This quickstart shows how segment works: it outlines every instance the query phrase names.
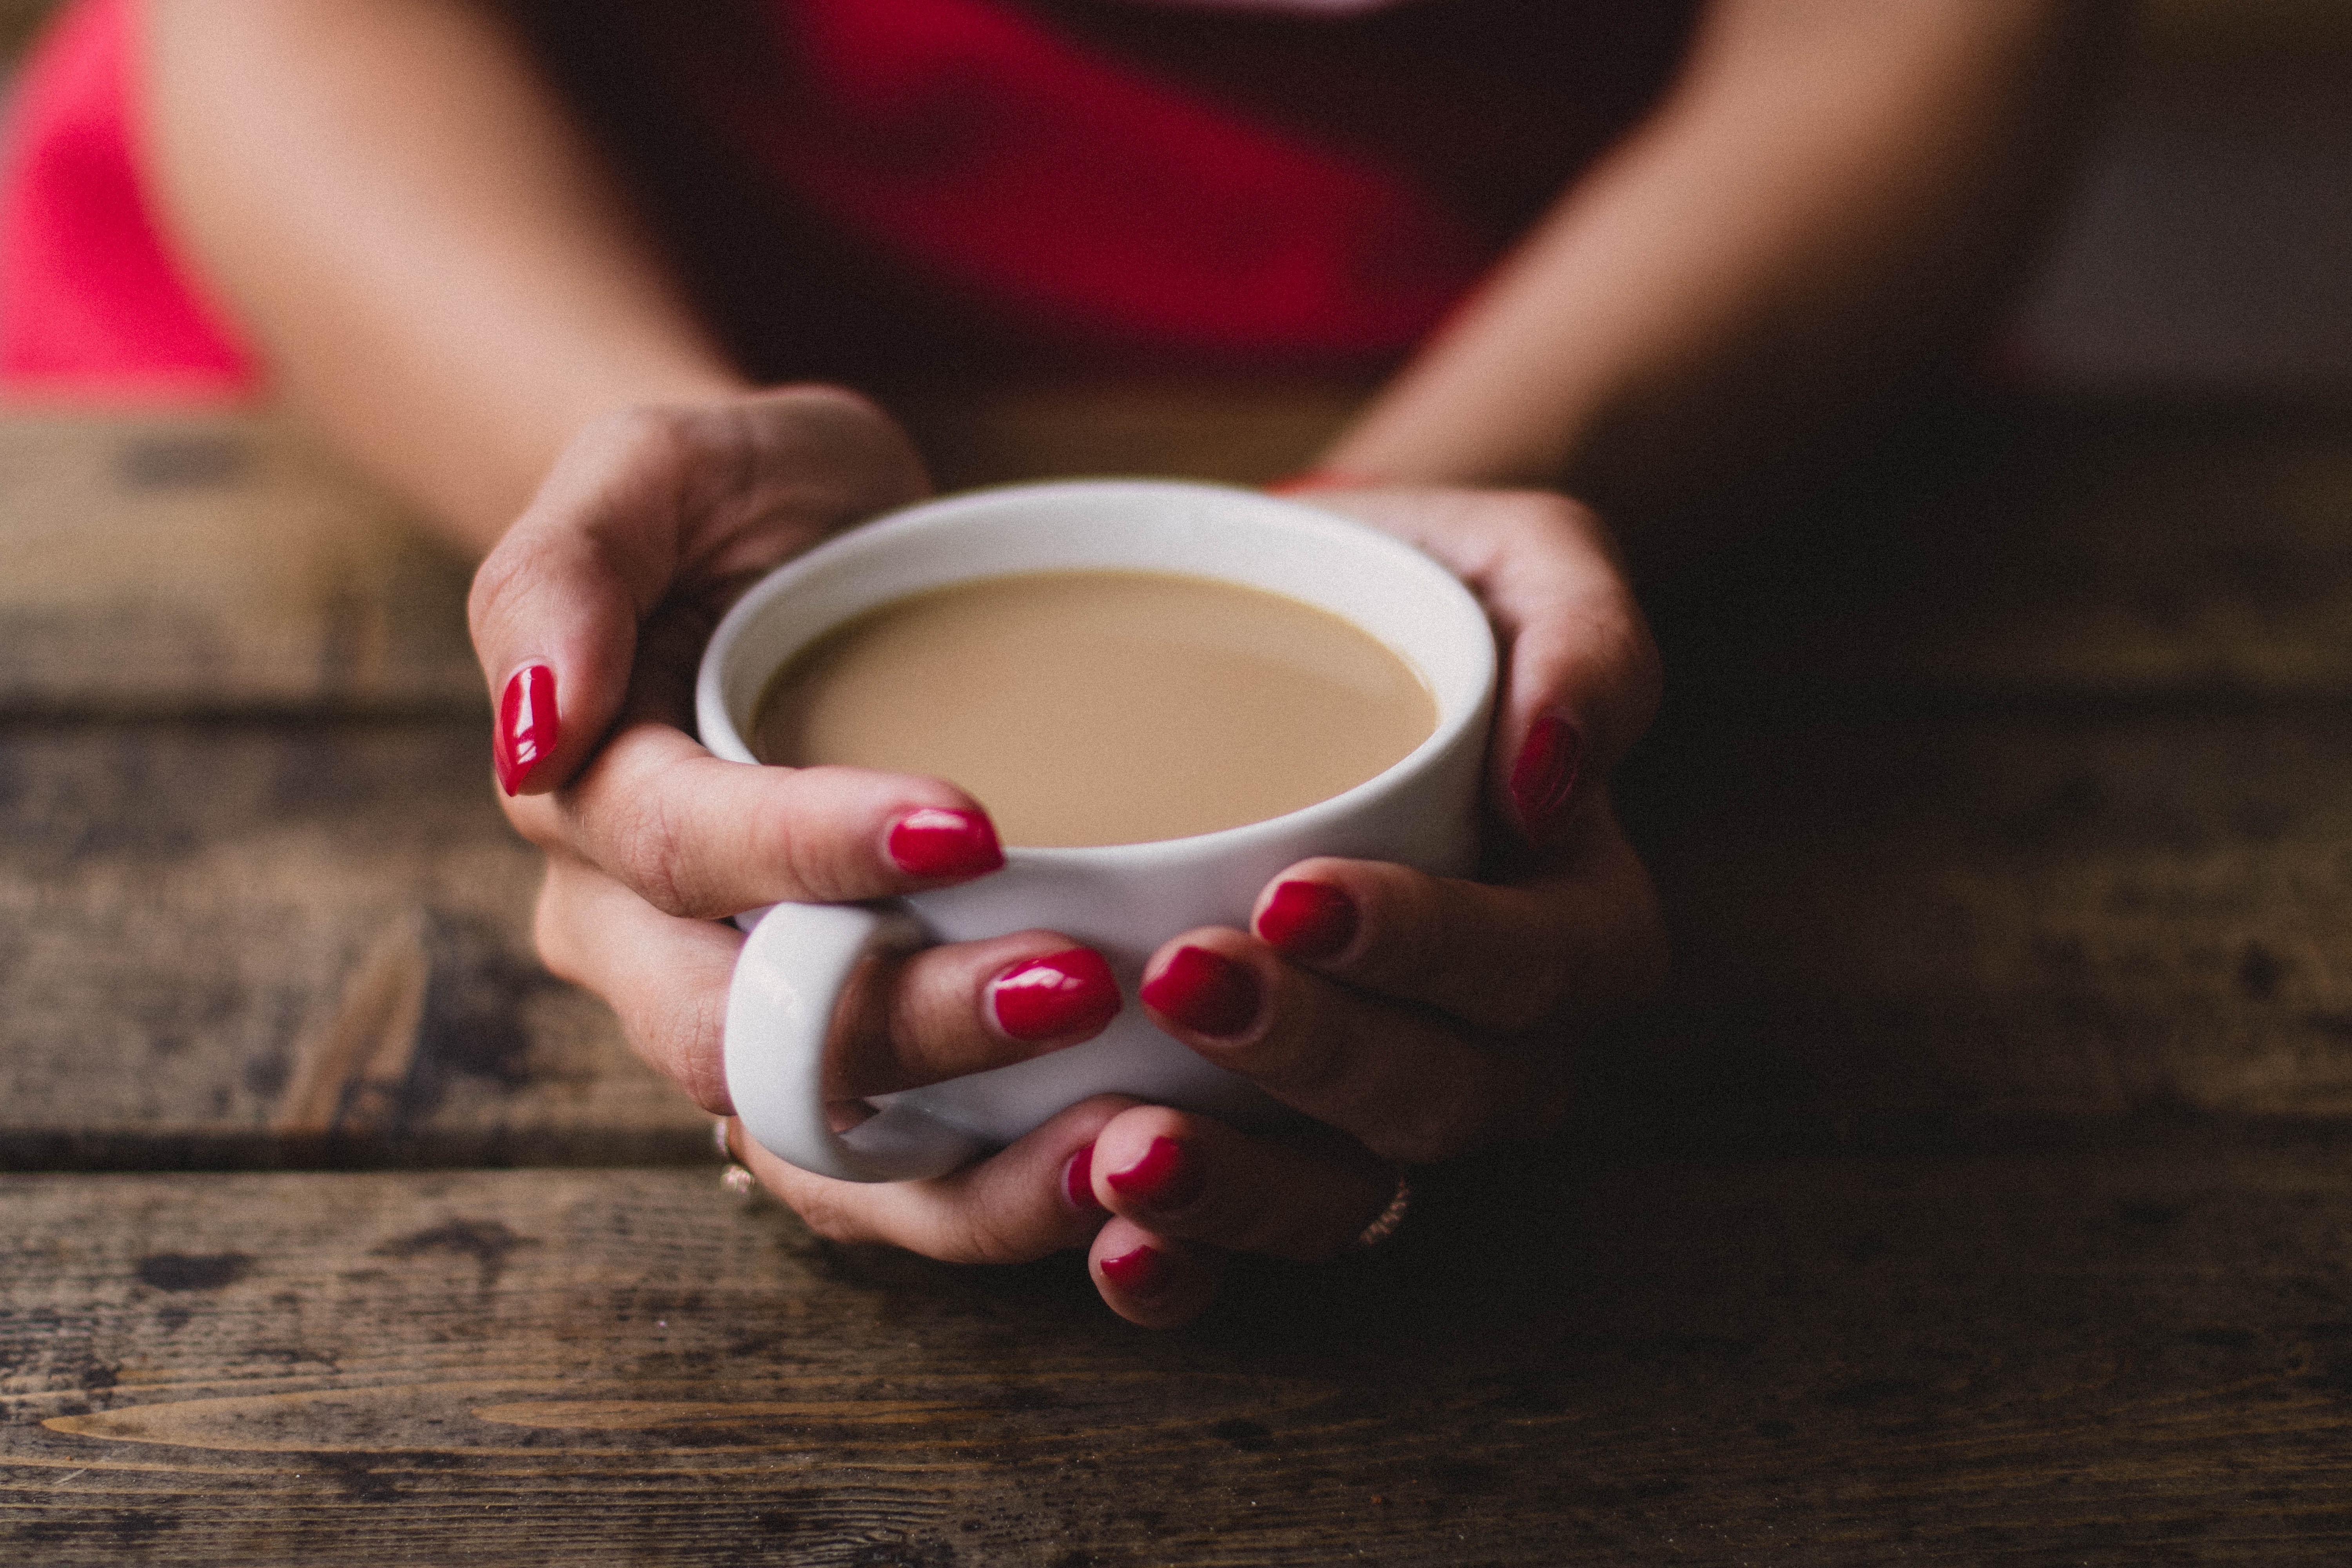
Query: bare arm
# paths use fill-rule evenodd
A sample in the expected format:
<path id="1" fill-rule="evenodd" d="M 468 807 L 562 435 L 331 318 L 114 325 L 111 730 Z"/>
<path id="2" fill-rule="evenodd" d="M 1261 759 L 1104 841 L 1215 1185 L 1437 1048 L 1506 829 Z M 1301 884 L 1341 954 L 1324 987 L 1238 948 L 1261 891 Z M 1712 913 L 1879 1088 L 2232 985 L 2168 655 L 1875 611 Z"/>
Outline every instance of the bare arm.
<path id="1" fill-rule="evenodd" d="M 1610 511 L 1643 519 L 1772 450 L 1871 406 L 1915 366 L 1979 331 L 2011 278 L 2065 165 L 2063 153 L 2092 94 L 2107 7 L 2095 0 L 1719 0 L 1705 17 L 1684 78 L 1647 123 L 1568 193 L 1475 298 L 1325 456 L 1339 473 L 1413 481 L 1562 484 Z"/>
<path id="2" fill-rule="evenodd" d="M 264 348 L 282 392 L 343 448 L 427 509 L 476 552 L 487 550 L 522 507 L 567 441 L 595 416 L 637 404 L 701 398 L 742 389 L 601 164 L 514 37 L 478 7 L 446 0 L 149 0 L 150 132 L 169 218 Z"/>

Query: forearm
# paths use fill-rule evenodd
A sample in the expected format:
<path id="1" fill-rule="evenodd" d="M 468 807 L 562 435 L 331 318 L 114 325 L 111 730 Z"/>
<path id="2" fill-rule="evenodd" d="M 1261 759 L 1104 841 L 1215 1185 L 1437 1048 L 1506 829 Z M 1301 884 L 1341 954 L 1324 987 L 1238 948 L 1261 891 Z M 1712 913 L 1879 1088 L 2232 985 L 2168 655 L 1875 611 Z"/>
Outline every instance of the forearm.
<path id="1" fill-rule="evenodd" d="M 613 180 L 512 36 L 484 13 L 457 0 L 148 0 L 149 134 L 170 225 L 262 349 L 277 388 L 341 447 L 478 551 L 495 542 L 572 434 L 594 415 L 633 404 L 734 389 L 742 384 L 691 310 Z"/>
<path id="2" fill-rule="evenodd" d="M 1883 399 L 1911 368 L 1979 332 L 2015 274 L 2056 185 L 2095 75 L 2105 6 L 2090 0 L 1725 0 L 1707 16 L 1683 79 L 1650 121 L 1563 198 L 1475 298 L 1331 448 L 1324 464 L 1344 473 L 1430 481 L 1564 483 L 1611 510 L 1652 514 Z"/>

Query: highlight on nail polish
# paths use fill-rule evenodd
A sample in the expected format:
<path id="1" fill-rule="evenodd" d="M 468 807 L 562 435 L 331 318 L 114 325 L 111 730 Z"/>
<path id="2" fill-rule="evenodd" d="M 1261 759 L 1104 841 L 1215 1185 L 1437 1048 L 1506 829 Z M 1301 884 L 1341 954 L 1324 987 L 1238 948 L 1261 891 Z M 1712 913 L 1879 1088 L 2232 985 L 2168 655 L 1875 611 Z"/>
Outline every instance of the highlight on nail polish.
<path id="1" fill-rule="evenodd" d="M 560 739 L 555 676 L 551 666 L 538 662 L 520 668 L 509 679 L 501 695 L 493 737 L 494 766 L 501 788 L 509 797 L 518 795 L 554 750 Z"/>
<path id="2" fill-rule="evenodd" d="M 921 878 L 956 878 L 976 876 L 1001 868 L 1005 860 L 993 826 L 986 816 L 955 809 L 927 807 L 911 811 L 893 821 L 887 833 L 886 848 L 890 860 L 906 873 Z"/>
<path id="3" fill-rule="evenodd" d="M 1345 949 L 1355 937 L 1359 921 L 1355 902 L 1345 890 L 1321 882 L 1286 881 L 1276 887 L 1255 921 L 1258 936 L 1287 955 L 1309 960 L 1329 958 Z"/>
<path id="4" fill-rule="evenodd" d="M 1179 948 L 1163 968 L 1139 988 L 1139 996 L 1147 1005 L 1183 1027 L 1213 1037 L 1241 1034 L 1255 1017 L 1260 1005 L 1259 983 L 1247 967 L 1208 950 L 1188 945 Z"/>
<path id="5" fill-rule="evenodd" d="M 1097 1033 L 1117 1015 L 1122 1004 L 1118 986 L 1106 960 L 1091 948 L 1073 948 L 1021 962 L 996 976 L 989 985 L 989 1002 L 1000 1028 L 1016 1040 L 1034 1041 Z"/>
<path id="6" fill-rule="evenodd" d="M 1182 1208 L 1199 1198 L 1205 1186 L 1205 1176 L 1197 1155 L 1178 1139 L 1163 1136 L 1154 1138 L 1140 1158 L 1123 1169 L 1108 1173 L 1106 1179 L 1115 1192 L 1148 1208 L 1169 1211 Z"/>
<path id="7" fill-rule="evenodd" d="M 1140 1297 L 1149 1297 L 1163 1291 L 1169 1283 L 1169 1271 L 1165 1255 L 1147 1244 L 1122 1255 L 1102 1258 L 1097 1266 L 1105 1279 L 1127 1292 Z"/>

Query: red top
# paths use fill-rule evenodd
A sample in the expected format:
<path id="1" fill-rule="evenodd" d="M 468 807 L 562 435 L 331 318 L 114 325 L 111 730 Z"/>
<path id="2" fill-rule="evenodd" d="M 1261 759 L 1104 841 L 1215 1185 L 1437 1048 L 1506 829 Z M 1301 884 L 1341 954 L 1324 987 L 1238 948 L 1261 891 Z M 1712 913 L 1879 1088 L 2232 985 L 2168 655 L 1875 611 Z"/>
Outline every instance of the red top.
<path id="1" fill-rule="evenodd" d="M 0 142 L 0 385 L 13 393 L 109 396 L 216 396 L 242 394 L 256 381 L 256 363 L 230 326 L 195 294 L 152 222 L 138 146 L 138 114 L 132 91 L 137 0 L 85 0 L 66 12 L 19 78 Z"/>
<path id="2" fill-rule="evenodd" d="M 1112 360 L 1175 356 L 1361 361 L 1402 352 L 1463 295 L 1532 210 L 1620 125 L 1671 56 L 1651 47 L 1637 92 L 1593 92 L 1624 37 L 1561 65 L 1502 26 L 1551 40 L 1563 16 L 1592 31 L 1580 0 L 1430 0 L 1359 21 L 1267 21 L 1072 0 L 741 0 L 735 58 L 688 37 L 667 5 L 564 0 L 544 10 L 608 53 L 607 79 L 642 78 L 625 114 L 699 126 L 862 273 L 998 327 Z M 257 384 L 257 363 L 159 235 L 142 174 L 135 0 L 75 0 L 23 73 L 0 153 L 0 382 L 12 391 L 238 395 Z M 790 281 L 755 235 L 754 279 Z M 1433 19 L 1451 23 L 1458 50 L 1433 46 Z M 1633 37 L 1654 44 L 1679 32 L 1653 26 Z M 1364 49 L 1327 64 L 1335 40 Z"/>

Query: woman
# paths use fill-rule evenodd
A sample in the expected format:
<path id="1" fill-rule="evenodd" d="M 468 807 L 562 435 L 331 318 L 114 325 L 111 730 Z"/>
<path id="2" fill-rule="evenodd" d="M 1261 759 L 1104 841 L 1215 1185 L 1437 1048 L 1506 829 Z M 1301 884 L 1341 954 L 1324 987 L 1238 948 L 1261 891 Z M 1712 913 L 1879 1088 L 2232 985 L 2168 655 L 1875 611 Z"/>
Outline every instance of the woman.
<path id="1" fill-rule="evenodd" d="M 875 405 L 810 376 L 1008 363 L 1387 365 L 1390 377 L 1301 482 L 1312 500 L 1408 538 L 1461 574 L 1489 609 L 1507 657 L 1490 759 L 1491 854 L 1476 883 L 1325 858 L 1286 869 L 1263 893 L 1250 929 L 1187 932 L 1153 958 L 1142 998 L 1168 1031 L 1316 1119 L 1314 1134 L 1260 1138 L 1163 1108 L 1094 1100 L 950 1179 L 871 1188 L 823 1181 L 737 1142 L 734 1152 L 822 1233 L 969 1260 L 1013 1260 L 1083 1245 L 1105 1300 L 1138 1323 L 1180 1323 L 1204 1307 L 1232 1251 L 1322 1258 L 1392 1223 L 1400 1169 L 1555 1124 L 1576 1038 L 1658 983 L 1664 959 L 1654 898 L 1612 813 L 1606 781 L 1655 705 L 1655 658 L 1597 511 L 1653 518 L 1870 410 L 1981 331 L 2049 197 L 2096 57 L 2105 8 L 2088 0 L 1717 0 L 1700 8 L 1465 1 L 757 0 L 709 7 L 516 5 L 407 0 L 88 0 L 21 97 L 12 201 L 0 364 L 22 385 L 106 355 L 202 386 L 266 382 L 485 558 L 471 607 L 497 710 L 496 769 L 514 823 L 550 855 L 537 936 L 550 967 L 604 994 L 646 1056 L 724 1116 L 717 1035 L 737 936 L 720 917 L 776 900 L 864 900 L 989 873 L 998 853 L 983 808 L 943 781 L 720 764 L 691 739 L 685 685 L 713 619 L 751 577 L 832 531 L 925 492 L 920 458 Z M 841 1093 L 878 1093 L 1073 1044 L 1100 1019 L 1099 981 L 1065 936 L 1034 932 L 926 952 L 877 980 L 848 1022 Z M 94 218 L 55 192 L 58 123 L 114 192 Z M 103 247 L 111 216 L 119 278 L 59 262 Z"/>

